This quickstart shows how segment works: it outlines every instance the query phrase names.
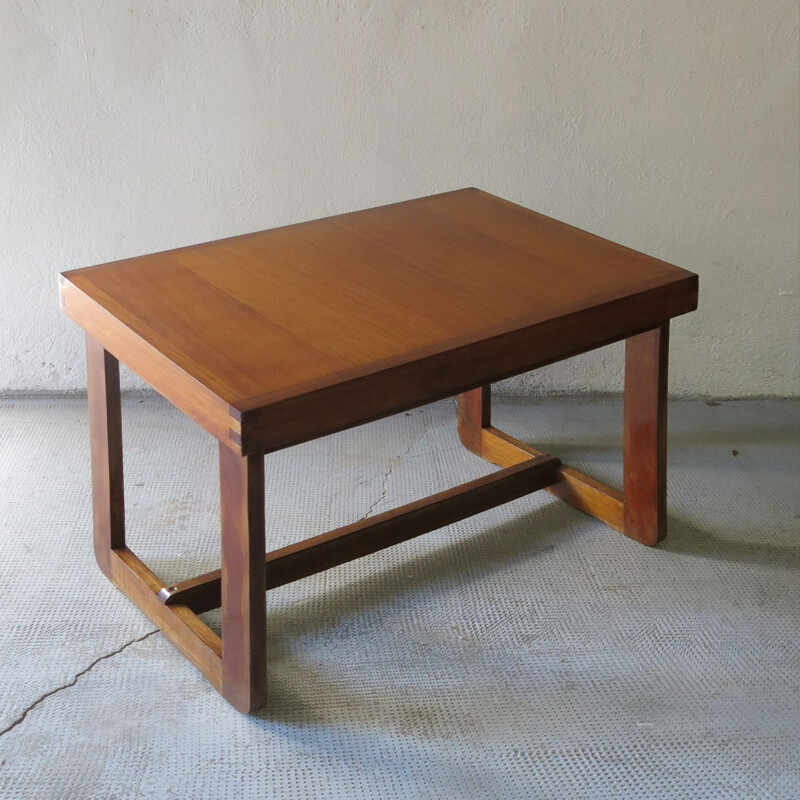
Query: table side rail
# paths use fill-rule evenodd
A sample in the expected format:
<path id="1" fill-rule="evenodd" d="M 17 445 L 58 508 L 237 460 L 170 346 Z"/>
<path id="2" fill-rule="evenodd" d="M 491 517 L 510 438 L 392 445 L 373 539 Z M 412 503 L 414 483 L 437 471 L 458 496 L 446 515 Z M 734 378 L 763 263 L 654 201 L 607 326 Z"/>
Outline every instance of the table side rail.
<path id="1" fill-rule="evenodd" d="M 344 382 L 261 406 L 241 411 L 241 439 L 233 434 L 243 452 L 271 452 L 378 419 L 520 374 L 630 337 L 656 327 L 671 318 L 694 310 L 697 306 L 697 275 L 689 275 L 685 279 L 527 327 Z"/>

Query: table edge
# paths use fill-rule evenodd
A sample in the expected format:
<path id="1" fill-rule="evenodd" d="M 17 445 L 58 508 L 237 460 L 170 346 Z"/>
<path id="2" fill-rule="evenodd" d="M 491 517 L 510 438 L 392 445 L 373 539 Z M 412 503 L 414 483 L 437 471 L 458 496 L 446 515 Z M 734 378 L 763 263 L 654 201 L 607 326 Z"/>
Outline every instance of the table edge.
<path id="1" fill-rule="evenodd" d="M 237 439 L 241 430 L 238 412 L 233 414 L 229 403 L 195 377 L 188 373 L 155 346 L 133 330 L 99 302 L 69 280 L 64 273 L 58 277 L 61 310 L 90 336 L 95 339 L 112 355 L 182 412 L 215 437 L 235 450 L 240 449 Z"/>
<path id="2" fill-rule="evenodd" d="M 410 360 L 406 354 L 400 362 L 392 360 L 379 369 L 305 387 L 303 391 L 287 390 L 231 404 L 231 416 L 240 421 L 240 433 L 232 435 L 244 452 L 273 451 L 377 419 L 523 373 L 621 340 L 658 326 L 672 318 L 695 310 L 698 302 L 698 275 L 684 270 L 684 278 L 667 281 L 645 290 L 492 335 Z"/>

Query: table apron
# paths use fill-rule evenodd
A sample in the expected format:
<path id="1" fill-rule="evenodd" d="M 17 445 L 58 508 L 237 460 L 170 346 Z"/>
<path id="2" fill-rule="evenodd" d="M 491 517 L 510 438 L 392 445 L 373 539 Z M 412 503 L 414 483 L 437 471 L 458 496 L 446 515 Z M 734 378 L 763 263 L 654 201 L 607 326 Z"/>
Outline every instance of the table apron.
<path id="1" fill-rule="evenodd" d="M 549 320 L 527 328 L 519 329 L 367 375 L 240 412 L 241 435 L 231 434 L 244 453 L 274 451 L 391 415 L 523 373 L 633 336 L 657 327 L 671 318 L 694 310 L 697 306 L 697 278 L 691 278 Z"/>

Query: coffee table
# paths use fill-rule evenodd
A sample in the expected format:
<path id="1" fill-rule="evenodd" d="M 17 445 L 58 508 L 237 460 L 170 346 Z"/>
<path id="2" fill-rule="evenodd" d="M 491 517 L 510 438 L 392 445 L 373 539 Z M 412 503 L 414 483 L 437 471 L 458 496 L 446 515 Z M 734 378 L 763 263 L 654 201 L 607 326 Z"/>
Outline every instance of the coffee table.
<path id="1" fill-rule="evenodd" d="M 697 308 L 698 278 L 693 274 L 475 189 L 462 190 L 68 272 L 60 276 L 61 307 L 86 332 L 94 517 L 94 548 L 100 568 L 237 709 L 248 712 L 266 704 L 266 590 L 368 554 L 542 488 L 641 543 L 655 545 L 666 531 L 666 410 L 669 319 Z M 265 554 L 264 454 L 458 394 L 458 433 L 466 448 L 503 469 L 459 487 Z M 219 441 L 221 501 L 221 570 L 167 586 L 126 546 L 119 371 L 120 360 Z M 489 384 L 625 338 L 624 489 L 612 489 L 492 427 Z M 222 637 L 210 629 L 197 614 L 222 606 Z"/>

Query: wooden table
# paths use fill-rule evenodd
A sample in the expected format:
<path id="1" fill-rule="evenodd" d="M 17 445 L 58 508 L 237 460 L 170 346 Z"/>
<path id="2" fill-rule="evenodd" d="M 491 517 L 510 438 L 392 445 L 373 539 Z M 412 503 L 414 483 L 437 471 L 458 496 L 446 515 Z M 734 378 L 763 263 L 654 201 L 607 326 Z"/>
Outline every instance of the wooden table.
<path id="1" fill-rule="evenodd" d="M 698 276 L 472 188 L 386 206 L 68 272 L 59 277 L 62 307 L 86 332 L 96 557 L 102 570 L 238 710 L 251 711 L 266 703 L 265 590 L 365 555 L 542 488 L 643 544 L 653 545 L 665 535 L 666 467 L 665 454 L 668 320 L 697 308 Z M 454 489 L 265 554 L 264 454 L 457 394 L 459 438 L 468 449 L 504 469 Z M 167 587 L 125 544 L 119 360 L 219 440 L 221 499 L 221 570 Z M 609 488 L 493 428 L 490 417 L 490 383 L 626 338 L 623 491 Z M 222 638 L 196 615 L 222 606 Z"/>

